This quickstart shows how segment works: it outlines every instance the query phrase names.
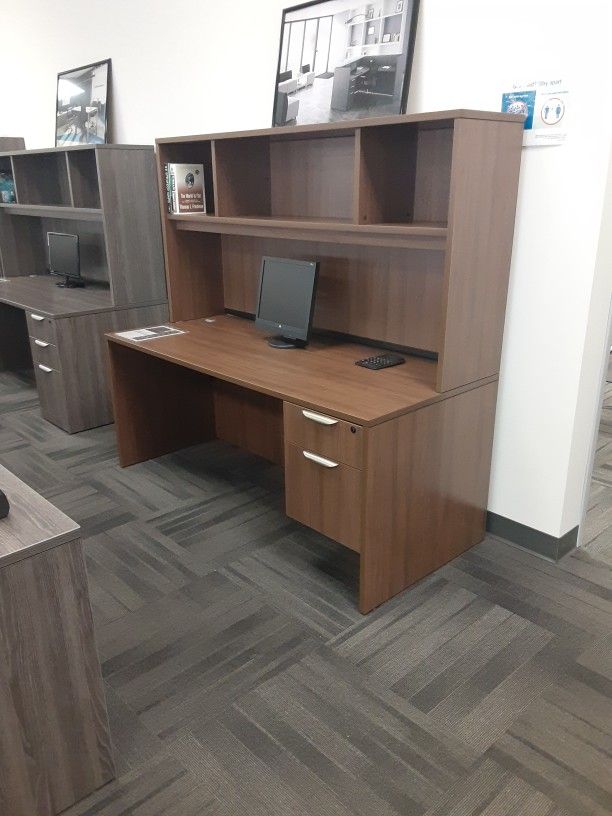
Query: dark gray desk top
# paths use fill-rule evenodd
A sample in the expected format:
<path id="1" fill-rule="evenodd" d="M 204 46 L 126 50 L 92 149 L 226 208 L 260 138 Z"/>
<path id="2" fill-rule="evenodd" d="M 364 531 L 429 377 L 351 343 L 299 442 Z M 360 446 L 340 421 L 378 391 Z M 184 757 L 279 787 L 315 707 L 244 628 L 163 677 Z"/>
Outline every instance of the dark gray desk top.
<path id="1" fill-rule="evenodd" d="M 9 278 L 5 280 L 0 279 L 0 302 L 26 310 L 31 310 L 49 317 L 66 317 L 112 310 L 116 308 L 112 303 L 110 289 L 99 285 L 90 284 L 83 289 L 66 289 L 55 286 L 59 279 L 51 276 L 25 276 Z"/>
<path id="2" fill-rule="evenodd" d="M 6 518 L 0 520 L 0 568 L 54 547 L 78 539 L 81 527 L 6 469 L 0 465 L 0 487 L 8 497 L 11 507 L 9 514 Z"/>

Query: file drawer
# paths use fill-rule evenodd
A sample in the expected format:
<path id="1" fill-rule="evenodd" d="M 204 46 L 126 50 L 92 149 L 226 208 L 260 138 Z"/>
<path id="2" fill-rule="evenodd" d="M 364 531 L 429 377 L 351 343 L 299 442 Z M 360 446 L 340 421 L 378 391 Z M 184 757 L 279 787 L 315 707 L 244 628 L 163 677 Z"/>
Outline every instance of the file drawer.
<path id="1" fill-rule="evenodd" d="M 55 322 L 53 318 L 47 317 L 36 312 L 27 311 L 26 314 L 29 336 L 33 338 L 52 343 L 56 345 L 56 337 Z"/>
<path id="2" fill-rule="evenodd" d="M 65 430 L 68 426 L 68 416 L 65 389 L 62 374 L 49 366 L 35 362 L 34 367 L 41 410 L 43 418 Z"/>
<path id="3" fill-rule="evenodd" d="M 285 491 L 287 515 L 355 551 L 360 552 L 363 478 L 363 471 L 322 456 L 290 443 L 285 447 Z"/>
<path id="4" fill-rule="evenodd" d="M 47 341 L 32 337 L 30 337 L 30 343 L 33 361 L 35 365 L 40 363 L 61 372 L 59 353 L 57 346 Z"/>
<path id="5" fill-rule="evenodd" d="M 363 447 L 364 431 L 362 427 L 285 401 L 284 406 L 284 426 L 285 438 L 288 442 L 336 461 L 358 468 L 363 467 Z"/>

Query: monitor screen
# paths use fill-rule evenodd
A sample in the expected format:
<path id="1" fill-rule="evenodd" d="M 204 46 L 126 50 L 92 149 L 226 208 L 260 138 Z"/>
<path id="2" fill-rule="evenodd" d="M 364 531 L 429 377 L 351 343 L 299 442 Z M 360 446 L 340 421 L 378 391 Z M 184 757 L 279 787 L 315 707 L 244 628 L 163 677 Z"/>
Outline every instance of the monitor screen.
<path id="1" fill-rule="evenodd" d="M 49 267 L 51 272 L 60 275 L 76 278 L 80 278 L 79 247 L 79 239 L 78 235 L 49 232 L 47 234 L 49 257 Z"/>
<path id="2" fill-rule="evenodd" d="M 304 341 L 308 339 L 312 318 L 315 290 L 319 263 L 311 261 L 300 261 L 269 257 L 263 257 L 256 320 L 256 324 L 263 328 L 275 330 L 284 337 Z"/>

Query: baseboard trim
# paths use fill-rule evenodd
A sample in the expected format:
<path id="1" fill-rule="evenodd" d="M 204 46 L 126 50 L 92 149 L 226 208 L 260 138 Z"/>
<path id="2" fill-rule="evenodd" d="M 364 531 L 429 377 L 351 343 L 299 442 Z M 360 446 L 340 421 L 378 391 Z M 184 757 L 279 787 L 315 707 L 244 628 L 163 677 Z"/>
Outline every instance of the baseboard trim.
<path id="1" fill-rule="evenodd" d="M 578 531 L 578 525 L 559 538 L 530 527 L 492 512 L 488 510 L 486 528 L 491 534 L 552 560 L 557 561 L 573 549 L 577 545 Z"/>

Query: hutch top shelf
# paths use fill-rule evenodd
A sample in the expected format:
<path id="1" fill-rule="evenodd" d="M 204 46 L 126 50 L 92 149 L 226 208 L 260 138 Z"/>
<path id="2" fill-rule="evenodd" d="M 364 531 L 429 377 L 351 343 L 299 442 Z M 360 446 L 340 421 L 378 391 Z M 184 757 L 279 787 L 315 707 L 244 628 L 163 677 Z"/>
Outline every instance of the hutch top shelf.
<path id="1" fill-rule="evenodd" d="M 516 115 L 462 109 L 349 121 L 158 139 L 156 145 L 171 316 L 174 321 L 193 320 L 226 310 L 243 315 L 255 313 L 260 262 L 263 255 L 320 260 L 320 272 L 313 326 L 320 329 L 427 354 L 435 359 L 436 391 L 444 392 L 497 375 L 499 368 L 524 119 Z M 169 163 L 203 164 L 207 213 L 169 214 L 166 206 L 165 165 Z"/>
<path id="2" fill-rule="evenodd" d="M 0 204 L 0 278 L 20 278 L 43 275 L 47 267 L 47 232 L 76 233 L 79 238 L 81 274 L 88 284 L 107 290 L 108 306 L 127 307 L 164 303 L 166 294 L 158 199 L 155 193 L 155 158 L 152 146 L 120 145 L 76 145 L 54 148 L 29 150 L 19 149 L 0 152 L 0 171 L 13 178 L 16 202 Z"/>
<path id="3" fill-rule="evenodd" d="M 335 132 L 348 132 L 366 128 L 390 125 L 418 123 L 431 123 L 435 126 L 445 123 L 450 127 L 455 119 L 469 119 L 495 121 L 523 122 L 524 118 L 514 114 L 466 109 L 449 110 L 414 114 L 403 114 L 336 122 L 267 128 L 241 131 L 220 132 L 212 134 L 157 138 L 155 144 L 199 141 L 205 139 L 233 139 L 248 138 L 260 136 L 289 137 L 293 136 L 297 138 L 309 134 L 331 135 Z"/>

